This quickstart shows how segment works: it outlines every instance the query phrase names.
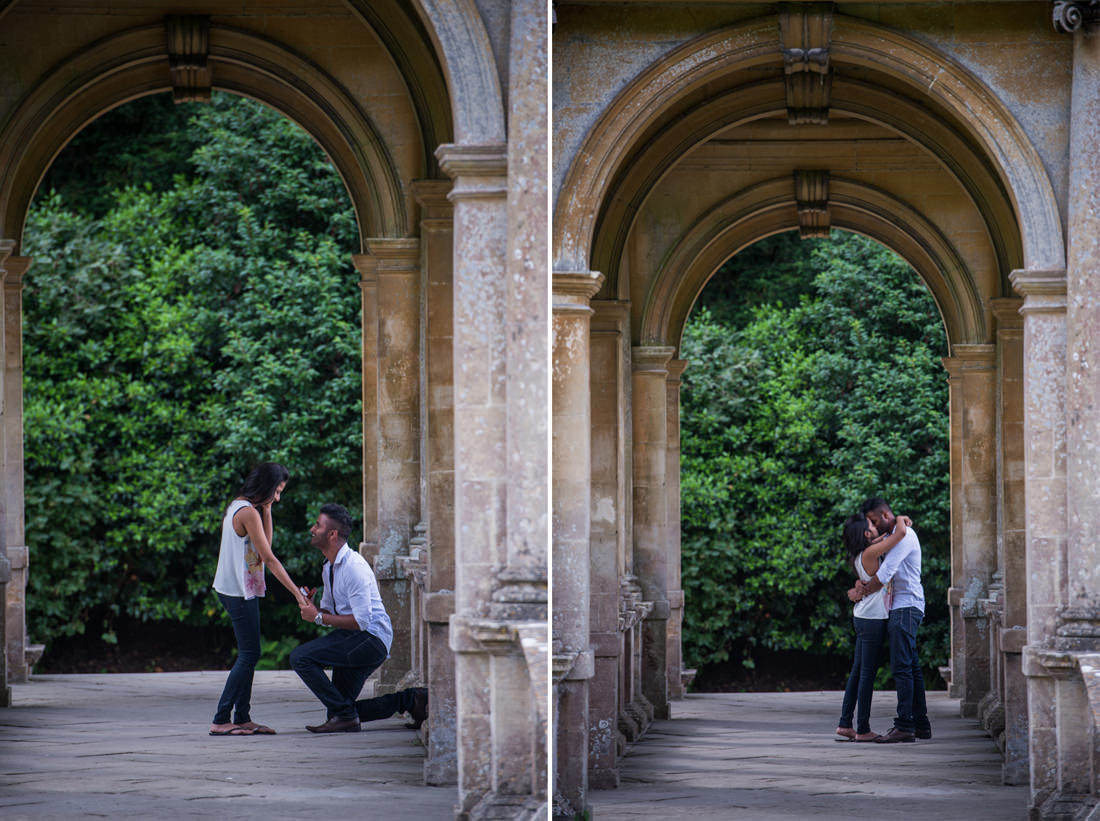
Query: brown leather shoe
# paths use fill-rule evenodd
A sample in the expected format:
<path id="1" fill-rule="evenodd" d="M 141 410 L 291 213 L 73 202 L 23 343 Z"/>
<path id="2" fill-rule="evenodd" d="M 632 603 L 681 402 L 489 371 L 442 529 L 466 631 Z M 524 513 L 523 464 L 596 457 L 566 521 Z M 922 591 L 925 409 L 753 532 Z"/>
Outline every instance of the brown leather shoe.
<path id="1" fill-rule="evenodd" d="M 413 696 L 413 703 L 409 711 L 409 715 L 412 720 L 404 725 L 410 729 L 419 729 L 428 716 L 428 688 L 411 688 Z"/>
<path id="2" fill-rule="evenodd" d="M 313 733 L 328 733 L 359 732 L 361 728 L 359 718 L 338 718 L 334 717 L 319 725 L 306 726 L 307 730 Z"/>
<path id="3" fill-rule="evenodd" d="M 914 733 L 899 730 L 896 726 L 887 733 L 875 739 L 875 743 L 900 743 L 915 742 L 915 737 Z"/>
<path id="4" fill-rule="evenodd" d="M 931 727 L 921 729 L 923 728 L 917 728 L 915 731 L 915 737 L 918 739 L 932 739 L 932 732 Z"/>

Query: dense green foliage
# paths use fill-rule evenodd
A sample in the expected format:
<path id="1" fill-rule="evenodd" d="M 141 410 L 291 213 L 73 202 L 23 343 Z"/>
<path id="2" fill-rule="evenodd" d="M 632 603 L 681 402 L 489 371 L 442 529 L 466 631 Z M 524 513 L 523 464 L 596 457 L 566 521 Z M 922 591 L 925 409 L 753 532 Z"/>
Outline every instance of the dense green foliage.
<path id="1" fill-rule="evenodd" d="M 683 336 L 682 358 L 690 361 L 682 386 L 682 569 L 686 603 L 684 638 L 687 663 L 701 665 L 739 658 L 749 668 L 758 649 L 803 651 L 811 655 L 849 655 L 854 638 L 846 592 L 853 582 L 840 539 L 842 523 L 870 495 L 881 495 L 914 520 L 922 544 L 924 585 L 928 607 L 920 638 L 923 664 L 931 669 L 947 660 L 946 579 L 949 557 L 949 479 L 947 383 L 940 359 L 947 350 L 942 322 L 929 293 L 912 270 L 892 252 L 858 235 L 836 233 L 829 239 L 802 243 L 791 234 L 769 238 L 731 261 L 704 292 Z M 777 296 L 794 293 L 798 296 L 784 305 Z"/>
<path id="2" fill-rule="evenodd" d="M 361 504 L 361 462 L 359 288 L 349 254 L 356 249 L 355 217 L 341 182 L 319 147 L 294 124 L 251 100 L 216 94 L 212 105 L 174 108 L 166 97 L 148 98 L 111 112 L 80 135 L 62 154 L 36 200 L 26 228 L 25 249 L 36 262 L 27 274 L 24 301 L 26 521 L 31 560 L 27 608 L 29 633 L 37 642 L 87 632 L 111 639 L 120 620 L 169 620 L 197 624 L 226 619 L 211 591 L 223 510 L 252 465 L 265 459 L 285 463 L 292 476 L 283 500 L 275 509 L 274 548 L 295 579 L 314 585 L 319 568 L 316 553 L 308 545 L 308 525 L 322 501 L 341 501 L 356 515 Z M 264 633 L 273 637 L 302 633 L 297 608 L 278 582 L 269 577 Z"/>

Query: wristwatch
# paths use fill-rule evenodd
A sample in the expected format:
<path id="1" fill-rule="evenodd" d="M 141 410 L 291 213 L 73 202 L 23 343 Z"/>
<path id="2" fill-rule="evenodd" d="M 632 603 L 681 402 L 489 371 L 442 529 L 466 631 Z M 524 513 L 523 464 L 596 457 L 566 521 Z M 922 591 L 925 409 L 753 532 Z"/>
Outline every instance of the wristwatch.
<path id="1" fill-rule="evenodd" d="M 318 612 L 315 616 L 314 620 L 315 624 L 323 626 L 323 612 Z"/>

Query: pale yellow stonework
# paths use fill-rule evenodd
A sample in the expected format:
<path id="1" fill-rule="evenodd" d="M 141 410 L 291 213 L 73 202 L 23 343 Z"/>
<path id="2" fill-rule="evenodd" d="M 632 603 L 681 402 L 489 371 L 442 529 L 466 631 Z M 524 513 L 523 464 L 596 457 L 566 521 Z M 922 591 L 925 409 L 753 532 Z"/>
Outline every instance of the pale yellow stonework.
<path id="1" fill-rule="evenodd" d="M 570 399 L 591 407 L 589 646 L 595 659 L 585 751 L 574 728 L 558 723 L 556 741 L 588 764 L 557 773 L 556 806 L 583 812 L 587 786 L 615 786 L 623 749 L 684 690 L 678 623 L 686 607 L 679 581 L 678 390 L 680 337 L 697 295 L 723 262 L 751 243 L 782 230 L 813 237 L 833 228 L 863 233 L 897 251 L 914 267 L 936 301 L 948 338 L 943 367 L 950 386 L 951 544 L 950 580 L 951 650 L 943 671 L 964 715 L 980 719 L 1004 754 L 1004 782 L 1031 785 L 1029 811 L 1035 819 L 1087 815 L 1100 796 L 1093 655 L 1100 650 L 1100 575 L 1095 534 L 1100 522 L 1100 225 L 1100 38 L 1096 4 L 1035 2 L 641 3 L 559 0 L 555 5 L 551 262 L 554 272 L 600 271 L 605 281 L 593 300 L 590 393 Z M 554 589 L 574 600 L 573 582 L 554 573 Z M 568 533 L 584 532 L 584 523 L 569 519 Z M 554 447 L 571 447 L 572 436 L 560 436 Z"/>
<path id="2" fill-rule="evenodd" d="M 550 301 L 547 268 L 548 7 L 532 0 L 338 0 L 184 4 L 154 0 L 117 4 L 0 1 L 0 280 L 3 284 L 0 443 L 3 620 L 0 706 L 8 704 L 7 680 L 24 681 L 40 649 L 26 633 L 24 591 L 33 566 L 23 537 L 21 283 L 31 260 L 19 256 L 24 222 L 36 186 L 54 156 L 88 121 L 137 96 L 170 91 L 176 100 L 209 100 L 212 89 L 250 96 L 288 115 L 317 139 L 341 175 L 356 211 L 361 236 L 353 258 L 362 291 L 364 554 L 372 563 L 394 626 L 394 649 L 375 686 L 381 692 L 418 684 L 430 688 L 429 718 L 420 731 L 427 750 L 424 778 L 428 784 L 456 785 L 455 818 L 535 818 L 548 816 L 546 736 L 549 724 L 548 525 L 548 384 Z"/>

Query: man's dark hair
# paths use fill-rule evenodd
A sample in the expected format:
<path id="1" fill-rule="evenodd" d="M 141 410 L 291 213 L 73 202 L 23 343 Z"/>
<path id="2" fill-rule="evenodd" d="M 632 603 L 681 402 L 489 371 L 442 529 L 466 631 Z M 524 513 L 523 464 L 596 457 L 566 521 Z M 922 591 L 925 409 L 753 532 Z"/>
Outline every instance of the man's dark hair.
<path id="1" fill-rule="evenodd" d="M 891 510 L 890 506 L 884 498 L 875 496 L 868 499 L 861 505 L 861 511 L 864 515 L 881 510 Z"/>
<path id="2" fill-rule="evenodd" d="M 334 503 L 326 503 L 321 506 L 320 513 L 326 516 L 334 525 L 340 537 L 346 540 L 352 531 L 353 521 L 351 516 L 347 509 L 342 505 Z"/>
<path id="3" fill-rule="evenodd" d="M 255 504 L 260 504 L 266 502 L 272 498 L 278 486 L 289 479 L 289 471 L 279 463 L 265 462 L 255 466 L 245 479 L 237 495 Z"/>

